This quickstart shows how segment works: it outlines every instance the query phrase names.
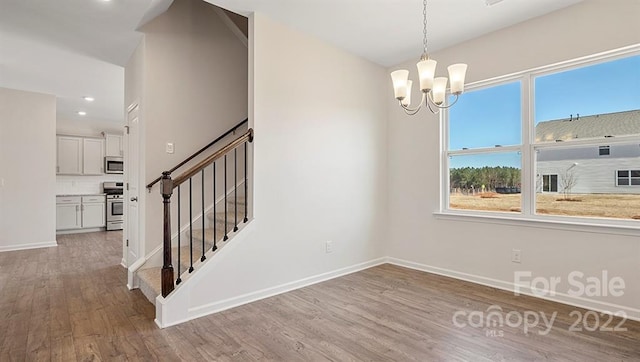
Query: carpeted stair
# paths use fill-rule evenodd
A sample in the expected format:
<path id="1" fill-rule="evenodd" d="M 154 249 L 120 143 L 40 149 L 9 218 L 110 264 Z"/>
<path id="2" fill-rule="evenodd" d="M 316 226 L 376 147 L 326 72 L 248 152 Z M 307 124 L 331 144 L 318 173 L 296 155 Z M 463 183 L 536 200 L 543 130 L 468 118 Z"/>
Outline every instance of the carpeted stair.
<path id="1" fill-rule="evenodd" d="M 203 230 L 199 222 L 194 223 L 192 236 L 188 230 L 181 239 L 180 254 L 178 259 L 178 246 L 173 246 L 172 251 L 172 259 L 175 278 L 180 274 L 182 281 L 190 275 L 190 269 L 193 264 L 193 273 L 197 272 L 202 256 L 202 239 L 204 234 L 205 255 L 208 260 L 216 254 L 212 251 L 214 244 L 214 233 L 216 242 L 216 251 L 228 244 L 235 233 L 234 228 L 236 224 L 235 206 L 238 205 L 237 222 L 238 230 L 244 225 L 244 209 L 245 201 L 244 197 L 238 197 L 236 205 L 236 197 L 230 197 L 227 202 L 226 227 L 225 231 L 225 219 L 224 206 L 217 205 L 216 213 L 210 212 L 206 215 L 209 227 Z M 143 268 L 136 273 L 140 291 L 155 305 L 155 298 L 161 294 L 161 267 Z M 193 255 L 192 257 L 189 245 L 192 237 Z M 226 234 L 230 240 L 223 240 Z M 215 234 L 213 226 L 215 224 Z"/>

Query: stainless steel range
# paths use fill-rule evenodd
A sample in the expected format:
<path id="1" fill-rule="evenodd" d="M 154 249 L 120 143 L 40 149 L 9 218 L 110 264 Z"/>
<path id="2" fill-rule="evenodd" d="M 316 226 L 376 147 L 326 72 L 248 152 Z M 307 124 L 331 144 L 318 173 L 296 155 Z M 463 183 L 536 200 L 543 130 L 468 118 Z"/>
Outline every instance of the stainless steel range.
<path id="1" fill-rule="evenodd" d="M 103 189 L 106 196 L 106 230 L 122 230 L 124 218 L 123 213 L 124 200 L 123 199 L 123 182 L 103 182 Z"/>

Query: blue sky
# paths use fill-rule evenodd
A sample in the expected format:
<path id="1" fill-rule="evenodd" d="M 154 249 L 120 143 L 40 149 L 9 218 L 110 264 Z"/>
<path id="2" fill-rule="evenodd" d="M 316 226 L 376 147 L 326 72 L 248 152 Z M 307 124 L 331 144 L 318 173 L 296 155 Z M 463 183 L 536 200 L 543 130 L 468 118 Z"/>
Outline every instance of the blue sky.
<path id="1" fill-rule="evenodd" d="M 582 116 L 615 112 L 640 108 L 640 55 L 535 78 L 535 122 L 565 118 L 578 113 Z M 513 145 L 521 143 L 520 81 L 481 90 L 466 92 L 450 110 L 450 149 L 474 148 Z M 516 154 L 502 155 L 464 156 L 454 157 L 451 161 L 451 167 L 513 166 L 520 167 L 520 161 Z"/>

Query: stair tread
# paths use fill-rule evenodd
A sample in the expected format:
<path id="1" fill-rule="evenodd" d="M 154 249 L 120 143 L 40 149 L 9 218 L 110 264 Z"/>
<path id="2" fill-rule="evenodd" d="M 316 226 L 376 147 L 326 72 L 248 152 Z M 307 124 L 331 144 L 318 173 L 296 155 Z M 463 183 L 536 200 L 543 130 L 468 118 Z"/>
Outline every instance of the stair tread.
<path id="1" fill-rule="evenodd" d="M 180 272 L 181 274 L 188 270 L 190 263 L 189 245 L 185 245 L 180 247 Z M 177 252 L 178 250 L 177 246 L 172 248 L 172 258 L 174 269 L 177 274 L 177 267 L 176 262 L 178 254 Z M 194 252 L 193 256 L 194 264 L 200 258 L 201 254 L 201 249 L 194 245 Z"/>
<path id="2" fill-rule="evenodd" d="M 155 298 L 161 294 L 161 267 L 153 267 L 145 269 L 139 270 L 136 273 L 139 282 L 140 288 L 145 296 L 155 305 Z M 190 263 L 189 246 L 187 238 L 187 245 L 182 244 L 180 248 L 180 271 L 181 275 L 187 274 Z M 213 228 L 205 228 L 204 232 L 206 243 L 207 253 L 210 251 L 213 244 Z M 194 252 L 193 259 L 194 265 L 199 262 L 202 254 L 201 243 L 194 243 Z M 224 236 L 224 228 L 218 227 L 216 233 L 219 247 L 223 247 L 227 242 L 223 242 L 222 239 Z M 178 246 L 172 247 L 172 256 L 174 267 L 175 278 L 177 278 L 177 254 Z M 202 229 L 193 229 L 194 239 L 201 240 L 200 238 L 203 233 Z M 235 234 L 230 228 L 227 235 Z M 245 223 L 239 222 L 239 226 Z"/>
<path id="3" fill-rule="evenodd" d="M 160 295 L 161 291 L 161 267 L 153 267 L 146 269 L 140 270 L 136 272 L 140 284 L 140 288 L 148 299 L 155 305 L 155 296 Z M 148 289 L 154 295 L 153 297 L 144 293 L 144 289 Z"/>
<path id="4" fill-rule="evenodd" d="M 224 223 L 225 212 L 224 211 L 219 211 L 214 214 L 213 212 L 207 214 L 207 217 L 209 221 L 213 221 L 215 217 L 216 221 L 220 223 Z M 233 223 L 235 219 L 235 211 L 233 210 L 228 210 L 226 214 L 227 214 L 227 223 Z M 240 222 L 244 219 L 244 210 L 238 210 L 237 220 Z"/>
<path id="5" fill-rule="evenodd" d="M 212 248 L 213 245 L 213 237 L 214 235 L 213 228 L 205 228 L 204 237 L 205 235 L 205 244 Z M 218 242 L 223 238 L 224 234 L 224 225 L 217 225 L 216 230 L 216 236 Z M 203 232 L 201 228 L 193 230 L 193 236 L 194 240 L 200 242 L 202 239 Z M 188 240 L 187 243 L 188 246 Z"/>

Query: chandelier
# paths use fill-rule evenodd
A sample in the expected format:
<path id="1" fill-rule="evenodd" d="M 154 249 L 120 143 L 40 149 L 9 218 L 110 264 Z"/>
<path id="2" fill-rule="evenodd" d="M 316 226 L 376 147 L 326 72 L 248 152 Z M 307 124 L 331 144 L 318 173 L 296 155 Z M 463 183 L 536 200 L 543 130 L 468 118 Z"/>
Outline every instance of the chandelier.
<path id="1" fill-rule="evenodd" d="M 405 112 L 410 115 L 414 115 L 419 112 L 425 103 L 427 107 L 434 114 L 438 113 L 440 109 L 448 108 L 452 106 L 457 102 L 459 95 L 463 93 L 465 76 L 467 68 L 467 64 L 453 64 L 448 67 L 449 79 L 446 77 L 435 77 L 436 61 L 429 58 L 427 51 L 427 17 L 426 13 L 427 1 L 423 0 L 423 53 L 417 65 L 419 76 L 420 89 L 422 93 L 422 97 L 419 105 L 415 108 L 410 108 L 411 99 L 412 81 L 408 79 L 409 70 L 397 70 L 391 73 L 394 90 L 394 95 Z M 447 85 L 450 78 L 450 93 L 456 97 L 449 105 L 446 101 Z"/>

